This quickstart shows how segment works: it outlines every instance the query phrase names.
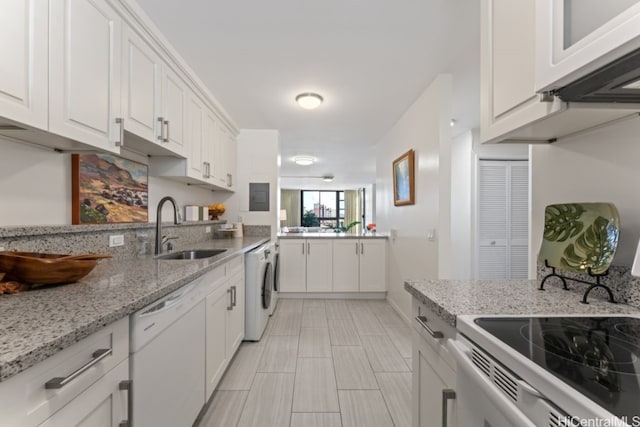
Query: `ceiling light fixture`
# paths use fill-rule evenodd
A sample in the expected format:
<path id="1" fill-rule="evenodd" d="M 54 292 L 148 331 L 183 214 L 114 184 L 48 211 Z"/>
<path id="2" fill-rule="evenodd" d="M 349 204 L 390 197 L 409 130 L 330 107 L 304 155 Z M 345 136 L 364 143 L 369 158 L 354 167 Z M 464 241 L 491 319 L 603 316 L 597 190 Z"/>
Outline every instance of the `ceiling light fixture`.
<path id="1" fill-rule="evenodd" d="M 457 122 L 455 119 L 451 119 L 450 124 L 451 127 L 454 127 Z"/>
<path id="2" fill-rule="evenodd" d="M 318 94 L 309 92 L 307 93 L 303 93 L 296 96 L 295 100 L 302 108 L 310 110 L 319 107 L 323 101 L 323 97 Z"/>
<path id="3" fill-rule="evenodd" d="M 294 156 L 294 161 L 297 165 L 306 166 L 312 165 L 315 161 L 315 158 L 310 156 L 296 156 L 295 158 Z"/>
<path id="4" fill-rule="evenodd" d="M 332 182 L 334 178 L 334 176 L 332 175 L 326 175 L 322 177 L 323 181 L 326 182 Z"/>

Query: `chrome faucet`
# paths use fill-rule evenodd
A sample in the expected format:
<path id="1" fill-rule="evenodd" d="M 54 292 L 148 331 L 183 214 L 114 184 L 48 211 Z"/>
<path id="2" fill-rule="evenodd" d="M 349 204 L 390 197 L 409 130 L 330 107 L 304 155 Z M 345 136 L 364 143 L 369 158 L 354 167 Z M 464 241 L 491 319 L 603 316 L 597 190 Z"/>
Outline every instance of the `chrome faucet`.
<path id="1" fill-rule="evenodd" d="M 181 223 L 181 219 L 177 202 L 171 196 L 166 196 L 159 201 L 157 209 L 156 224 L 155 249 L 155 254 L 158 255 L 162 253 L 163 246 L 164 240 L 163 242 L 162 230 L 162 210 L 164 203 L 168 201 L 172 203 L 174 210 L 174 224 L 178 225 Z M 169 239 L 165 240 L 168 241 Z"/>

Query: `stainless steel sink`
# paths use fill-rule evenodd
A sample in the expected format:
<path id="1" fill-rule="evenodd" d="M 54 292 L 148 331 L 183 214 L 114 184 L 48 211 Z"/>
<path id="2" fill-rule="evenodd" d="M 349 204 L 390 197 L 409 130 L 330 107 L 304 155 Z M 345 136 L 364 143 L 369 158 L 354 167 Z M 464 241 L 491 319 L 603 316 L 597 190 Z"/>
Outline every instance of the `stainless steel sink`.
<path id="1" fill-rule="evenodd" d="M 226 249 L 213 249 L 209 250 L 201 249 L 196 250 L 187 250 L 167 253 L 156 257 L 157 259 L 166 260 L 192 260 L 209 258 L 217 255 L 222 253 L 226 251 Z"/>

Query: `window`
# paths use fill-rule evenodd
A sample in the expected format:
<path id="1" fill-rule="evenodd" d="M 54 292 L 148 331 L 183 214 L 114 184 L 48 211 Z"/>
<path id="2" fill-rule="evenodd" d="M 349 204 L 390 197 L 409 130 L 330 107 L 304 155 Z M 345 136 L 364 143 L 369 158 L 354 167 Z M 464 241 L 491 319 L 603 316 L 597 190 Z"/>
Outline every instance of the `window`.
<path id="1" fill-rule="evenodd" d="M 302 207 L 301 225 L 309 227 L 318 226 L 330 228 L 335 228 L 344 223 L 345 213 L 344 191 L 309 191 L 305 190 L 301 191 Z"/>

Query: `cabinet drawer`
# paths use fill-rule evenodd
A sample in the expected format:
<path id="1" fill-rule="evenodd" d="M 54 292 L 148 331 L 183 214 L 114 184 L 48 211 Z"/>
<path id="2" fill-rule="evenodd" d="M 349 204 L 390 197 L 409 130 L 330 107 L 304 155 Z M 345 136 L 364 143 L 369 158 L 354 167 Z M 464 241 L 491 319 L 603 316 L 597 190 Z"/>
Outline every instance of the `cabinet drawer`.
<path id="1" fill-rule="evenodd" d="M 27 370 L 0 384 L 0 400 L 4 409 L 0 414 L 0 425 L 23 426 L 31 426 L 40 424 L 52 414 L 64 406 L 129 356 L 129 320 L 127 316 Z M 55 386 L 54 383 L 63 378 L 69 380 Z M 44 388 L 47 383 L 56 388 Z M 99 358 L 99 352 L 104 354 Z M 88 367 L 85 371 L 82 367 Z"/>
<path id="2" fill-rule="evenodd" d="M 239 256 L 226 263 L 226 276 L 229 277 L 235 276 L 237 273 L 244 270 L 244 256 Z"/>
<path id="3" fill-rule="evenodd" d="M 413 299 L 413 314 L 412 325 L 415 332 L 433 351 L 437 355 L 441 355 L 449 366 L 455 370 L 455 363 L 448 353 L 446 346 L 447 339 L 455 339 L 456 331 L 453 327 L 445 322 L 424 305 L 415 299 Z M 417 319 L 420 315 L 420 320 Z"/>
<path id="4" fill-rule="evenodd" d="M 206 289 L 205 294 L 209 295 L 208 294 L 214 291 L 226 280 L 226 264 L 219 266 L 202 276 L 201 281 L 206 284 Z"/>

